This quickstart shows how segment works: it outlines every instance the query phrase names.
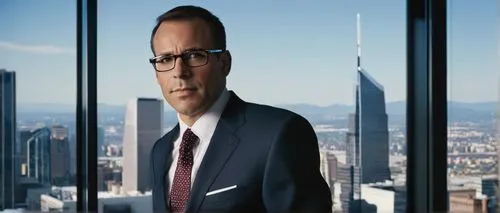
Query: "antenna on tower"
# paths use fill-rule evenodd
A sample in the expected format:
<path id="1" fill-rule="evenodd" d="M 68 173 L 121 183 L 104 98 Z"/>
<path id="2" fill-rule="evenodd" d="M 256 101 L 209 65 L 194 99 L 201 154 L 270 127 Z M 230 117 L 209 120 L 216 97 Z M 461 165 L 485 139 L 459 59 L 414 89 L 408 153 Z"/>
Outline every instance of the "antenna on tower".
<path id="1" fill-rule="evenodd" d="M 361 32 L 360 19 L 360 15 L 361 14 L 357 13 L 357 69 L 360 70 L 361 70 L 361 65 L 360 61 L 361 55 Z"/>

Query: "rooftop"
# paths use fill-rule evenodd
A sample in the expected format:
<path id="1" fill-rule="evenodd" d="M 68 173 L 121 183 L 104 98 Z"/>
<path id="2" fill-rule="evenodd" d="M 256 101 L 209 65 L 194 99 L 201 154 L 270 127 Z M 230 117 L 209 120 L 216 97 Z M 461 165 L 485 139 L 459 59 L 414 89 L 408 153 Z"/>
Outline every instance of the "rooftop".
<path id="1" fill-rule="evenodd" d="M 147 191 L 143 193 L 138 191 L 130 191 L 124 192 L 120 186 L 118 186 L 113 189 L 113 191 L 99 191 L 98 194 L 98 198 L 108 198 L 131 197 L 142 197 L 149 196 L 153 193 L 151 191 Z M 63 201 L 76 201 L 77 186 L 67 186 L 65 187 L 52 187 L 52 197 L 56 196 L 55 198 L 59 199 Z"/>

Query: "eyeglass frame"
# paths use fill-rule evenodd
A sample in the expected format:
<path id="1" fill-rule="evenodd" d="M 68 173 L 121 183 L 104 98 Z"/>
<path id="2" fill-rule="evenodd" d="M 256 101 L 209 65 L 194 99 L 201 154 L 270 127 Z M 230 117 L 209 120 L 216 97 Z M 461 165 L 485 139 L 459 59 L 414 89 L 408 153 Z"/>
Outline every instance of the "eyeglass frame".
<path id="1" fill-rule="evenodd" d="M 170 71 L 174 69 L 176 65 L 177 58 L 181 58 L 184 65 L 188 67 L 199 67 L 207 65 L 211 54 L 218 54 L 226 52 L 228 50 L 222 49 L 209 49 L 196 48 L 192 49 L 189 49 L 182 52 L 183 53 L 172 55 L 174 54 L 165 54 L 157 56 L 154 57 L 149 59 L 149 61 L 157 72 L 166 72 Z M 185 63 L 184 59 L 181 57 L 185 54 L 190 52 L 194 52 L 195 51 L 201 51 L 207 53 L 207 58 L 205 62 L 201 65 L 191 66 Z M 167 70 L 158 70 L 156 66 L 157 61 L 155 60 L 163 58 L 169 56 L 167 57 L 172 57 L 174 58 L 174 62 L 172 68 Z"/>

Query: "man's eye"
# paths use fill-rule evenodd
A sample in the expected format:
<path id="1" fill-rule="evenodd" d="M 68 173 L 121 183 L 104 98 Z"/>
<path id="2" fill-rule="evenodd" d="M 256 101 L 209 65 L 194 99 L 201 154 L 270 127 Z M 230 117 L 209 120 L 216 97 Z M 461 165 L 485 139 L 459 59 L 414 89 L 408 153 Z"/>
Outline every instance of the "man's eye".
<path id="1" fill-rule="evenodd" d="M 171 63 L 173 61 L 173 57 L 164 57 L 160 59 L 156 62 L 161 63 Z"/>
<path id="2" fill-rule="evenodd" d="M 189 52 L 191 53 L 187 53 L 186 57 L 189 59 L 197 59 L 204 58 L 204 54 L 200 52 Z"/>

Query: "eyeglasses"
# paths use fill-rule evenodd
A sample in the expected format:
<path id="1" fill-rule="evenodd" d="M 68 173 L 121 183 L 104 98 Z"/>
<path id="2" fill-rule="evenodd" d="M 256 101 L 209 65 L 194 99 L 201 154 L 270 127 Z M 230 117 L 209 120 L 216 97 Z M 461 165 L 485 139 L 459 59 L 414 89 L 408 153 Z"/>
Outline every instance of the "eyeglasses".
<path id="1" fill-rule="evenodd" d="M 175 68 L 176 60 L 179 56 L 181 58 L 183 63 L 188 67 L 198 67 L 206 65 L 208 63 L 209 55 L 212 54 L 216 54 L 225 52 L 227 50 L 215 49 L 206 50 L 202 49 L 196 49 L 194 50 L 187 50 L 180 54 L 176 55 L 169 54 L 167 55 L 162 55 L 151 58 L 149 61 L 152 64 L 156 71 L 160 72 L 164 72 L 169 71 Z"/>

